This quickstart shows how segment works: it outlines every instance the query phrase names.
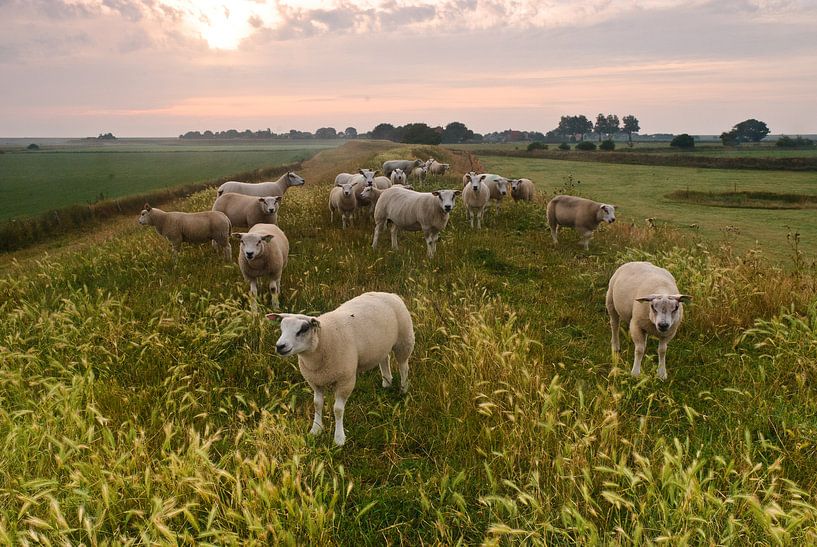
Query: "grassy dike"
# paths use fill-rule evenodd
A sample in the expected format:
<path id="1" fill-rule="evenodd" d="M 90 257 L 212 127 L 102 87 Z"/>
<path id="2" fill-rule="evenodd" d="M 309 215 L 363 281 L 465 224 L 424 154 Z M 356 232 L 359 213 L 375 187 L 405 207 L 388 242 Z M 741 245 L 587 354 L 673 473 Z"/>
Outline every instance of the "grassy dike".
<path id="1" fill-rule="evenodd" d="M 653 231 L 623 223 L 600 229 L 588 253 L 577 248 L 575 235 L 567 231 L 556 249 L 545 232 L 543 203 L 506 204 L 479 234 L 468 229 L 460 202 L 431 262 L 419 234 L 402 234 L 400 252 L 371 248 L 371 223 L 344 230 L 328 224 L 327 193 L 335 172 L 374 165 L 391 156 L 432 153 L 462 169 L 469 159 L 439 150 L 357 143 L 322 153 L 303 164 L 307 186 L 288 191 L 279 221 L 291 241 L 291 258 L 283 277 L 283 309 L 317 314 L 369 289 L 401 293 L 414 316 L 417 339 L 407 396 L 381 389 L 376 371 L 361 377 L 346 409 L 347 446 L 335 449 L 330 434 L 308 437 L 313 401 L 294 360 L 274 356 L 277 328 L 262 317 L 271 308 L 268 294 L 254 314 L 236 263 L 222 263 L 209 247 L 186 247 L 175 265 L 166 240 L 136 225 L 136 211 L 95 238 L 76 240 L 70 250 L 7 255 L 0 284 L 0 440 L 0 542 L 211 544 L 522 543 L 748 543 L 809 544 L 817 541 L 817 396 L 817 293 L 813 273 L 803 267 L 783 270 L 750 253 L 737 256 L 665 226 Z M 645 258 L 670 269 L 695 301 L 668 353 L 668 382 L 657 381 L 654 340 L 638 381 L 628 376 L 629 364 L 612 365 L 603 297 L 608 277 L 622 261 Z M 176 204 L 185 211 L 210 208 L 215 192 L 208 189 Z M 426 187 L 460 187 L 459 174 L 428 183 Z M 623 359 L 632 359 L 632 345 L 626 340 Z"/>

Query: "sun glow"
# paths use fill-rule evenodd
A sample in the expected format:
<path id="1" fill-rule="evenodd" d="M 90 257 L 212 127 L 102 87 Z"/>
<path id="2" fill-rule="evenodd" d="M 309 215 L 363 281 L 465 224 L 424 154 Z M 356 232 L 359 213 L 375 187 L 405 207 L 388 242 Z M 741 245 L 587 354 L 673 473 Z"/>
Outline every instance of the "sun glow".
<path id="1" fill-rule="evenodd" d="M 238 48 L 242 40 L 248 37 L 261 26 L 268 24 L 276 19 L 276 11 L 256 2 L 237 1 L 227 2 L 223 0 L 198 0 L 194 3 L 187 0 L 164 0 L 163 4 L 172 9 L 180 18 L 184 26 L 189 32 L 200 37 L 205 40 L 210 48 L 225 50 L 234 50 Z"/>

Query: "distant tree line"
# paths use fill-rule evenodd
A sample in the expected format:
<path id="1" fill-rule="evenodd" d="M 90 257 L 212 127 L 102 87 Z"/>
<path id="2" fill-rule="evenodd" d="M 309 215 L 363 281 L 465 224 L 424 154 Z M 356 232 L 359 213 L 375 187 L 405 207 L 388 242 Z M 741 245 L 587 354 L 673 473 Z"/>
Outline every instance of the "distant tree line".
<path id="1" fill-rule="evenodd" d="M 584 115 L 568 115 L 562 116 L 557 127 L 547 133 L 546 137 L 550 140 L 554 139 L 558 140 L 583 141 L 586 135 L 594 133 L 598 135 L 600 143 L 605 136 L 609 141 L 617 134 L 625 132 L 628 136 L 628 141 L 632 143 L 632 135 L 640 130 L 639 120 L 632 114 L 626 115 L 620 120 L 617 115 L 599 113 L 596 117 L 595 124 Z"/>

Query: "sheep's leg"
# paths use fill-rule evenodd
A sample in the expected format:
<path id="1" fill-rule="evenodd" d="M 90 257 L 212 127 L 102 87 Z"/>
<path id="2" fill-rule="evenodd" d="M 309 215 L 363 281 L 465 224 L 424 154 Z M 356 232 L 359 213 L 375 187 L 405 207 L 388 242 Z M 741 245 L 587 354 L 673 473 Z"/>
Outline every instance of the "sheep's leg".
<path id="1" fill-rule="evenodd" d="M 646 350 L 647 334 L 635 325 L 634 319 L 631 323 L 630 332 L 634 345 L 634 361 L 631 373 L 634 376 L 639 376 L 641 369 L 641 363 Z"/>
<path id="2" fill-rule="evenodd" d="M 229 239 L 227 239 L 222 247 L 225 259 L 228 263 L 231 259 L 232 255 L 231 245 Z"/>
<path id="3" fill-rule="evenodd" d="M 483 218 L 484 212 L 484 208 L 480 208 L 477 212 L 477 229 L 481 229 L 481 225 Z"/>
<path id="4" fill-rule="evenodd" d="M 252 278 L 249 280 L 250 286 L 250 294 L 251 294 L 253 298 L 257 298 L 258 291 L 257 288 L 257 282 L 256 278 Z"/>
<path id="5" fill-rule="evenodd" d="M 583 246 L 586 251 L 589 250 L 589 244 L 591 239 L 593 235 L 593 231 L 585 231 L 581 233 L 582 239 L 580 243 Z"/>
<path id="6" fill-rule="evenodd" d="M 334 406 L 335 426 L 334 441 L 337 446 L 341 446 L 345 444 L 346 438 L 343 422 L 345 407 L 346 402 L 354 386 L 354 379 L 350 385 L 340 386 L 336 386 Z"/>
<path id="7" fill-rule="evenodd" d="M 398 364 L 400 373 L 401 393 L 405 394 L 407 392 L 409 380 L 409 372 L 408 355 L 404 359 L 400 360 Z"/>
<path id="8" fill-rule="evenodd" d="M 558 244 L 558 224 L 554 224 L 550 226 L 550 228 L 551 234 L 554 245 Z"/>
<path id="9" fill-rule="evenodd" d="M 372 249 L 376 249 L 380 233 L 385 222 L 385 221 L 381 222 L 377 222 L 375 225 L 372 244 Z"/>
<path id="10" fill-rule="evenodd" d="M 619 360 L 620 350 L 620 317 L 616 311 L 609 295 L 606 304 L 611 330 L 611 351 L 613 364 L 617 364 Z"/>
<path id="11" fill-rule="evenodd" d="M 666 363 L 666 353 L 669 340 L 661 339 L 659 340 L 658 351 L 659 362 L 658 375 L 659 379 L 663 380 L 667 380 Z"/>
<path id="12" fill-rule="evenodd" d="M 390 357 L 386 356 L 384 360 L 380 362 L 379 366 L 380 368 L 382 380 L 382 387 L 387 388 L 391 387 L 393 378 L 392 373 L 390 367 Z"/>
<path id="13" fill-rule="evenodd" d="M 342 224 L 342 228 L 345 229 L 346 229 L 347 225 L 347 216 L 345 212 L 344 212 L 342 213 L 341 214 Z"/>
<path id="14" fill-rule="evenodd" d="M 429 259 L 433 258 L 436 251 L 436 238 L 434 234 L 427 233 L 425 238 L 427 245 L 427 254 Z"/>
<path id="15" fill-rule="evenodd" d="M 322 419 L 322 415 L 324 404 L 324 394 L 322 389 L 314 385 L 312 386 L 314 393 L 313 392 L 314 412 L 313 423 L 309 433 L 312 435 L 317 435 L 321 433 L 323 429 Z"/>
<path id="16" fill-rule="evenodd" d="M 392 223 L 391 228 L 391 239 L 392 249 L 396 250 L 398 248 L 397 235 L 398 227 L 396 224 Z"/>
<path id="17" fill-rule="evenodd" d="M 470 223 L 471 228 L 474 228 L 475 219 L 474 218 L 474 214 L 471 208 L 469 207 L 467 208 L 466 209 L 467 219 Z"/>
<path id="18" fill-rule="evenodd" d="M 330 206 L 329 211 L 330 209 L 330 224 L 333 224 L 334 220 L 334 209 Z"/>

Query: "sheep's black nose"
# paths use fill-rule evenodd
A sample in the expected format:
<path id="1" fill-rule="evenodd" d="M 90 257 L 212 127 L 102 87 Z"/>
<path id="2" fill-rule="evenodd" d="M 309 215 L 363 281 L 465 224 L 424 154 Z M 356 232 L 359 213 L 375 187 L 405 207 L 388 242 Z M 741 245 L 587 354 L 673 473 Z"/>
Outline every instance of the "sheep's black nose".
<path id="1" fill-rule="evenodd" d="M 614 223 L 616 219 L 614 218 L 613 218 L 608 222 L 610 223 Z"/>
<path id="2" fill-rule="evenodd" d="M 252 252 L 246 252 L 245 254 L 248 259 L 254 258 L 253 257 L 254 253 Z"/>
<path id="3" fill-rule="evenodd" d="M 658 323 L 658 329 L 663 332 L 667 330 L 669 327 L 669 323 L 665 322 L 662 322 Z"/>
<path id="4" fill-rule="evenodd" d="M 277 344 L 276 347 L 277 352 L 280 353 L 284 353 L 287 348 L 286 344 Z"/>

